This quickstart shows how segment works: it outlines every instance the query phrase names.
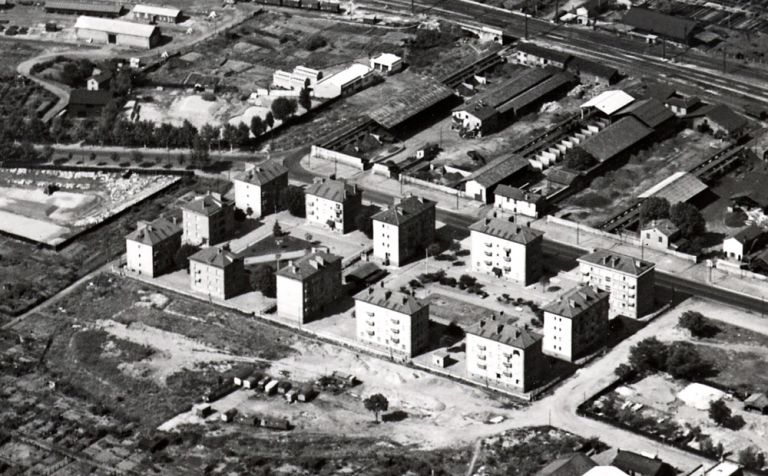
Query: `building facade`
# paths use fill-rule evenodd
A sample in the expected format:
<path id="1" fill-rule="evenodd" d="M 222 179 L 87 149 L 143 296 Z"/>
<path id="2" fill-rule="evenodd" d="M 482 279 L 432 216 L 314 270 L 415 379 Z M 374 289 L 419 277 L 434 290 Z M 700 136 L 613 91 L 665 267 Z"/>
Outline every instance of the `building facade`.
<path id="1" fill-rule="evenodd" d="M 580 285 L 544 307 L 543 337 L 542 348 L 544 354 L 566 361 L 572 362 L 605 345 L 609 328 L 609 292 L 601 291 L 588 285 Z"/>
<path id="2" fill-rule="evenodd" d="M 541 336 L 505 320 L 504 316 L 495 313 L 478 322 L 466 331 L 466 365 L 469 378 L 522 392 L 527 392 L 537 386 L 545 369 L 545 361 L 541 346 Z"/>
<path id="3" fill-rule="evenodd" d="M 744 228 L 730 237 L 726 238 L 723 242 L 723 252 L 729 260 L 738 261 L 745 261 L 748 255 L 760 250 L 764 242 L 765 232 L 758 226 L 753 224 Z"/>
<path id="4" fill-rule="evenodd" d="M 228 299 L 237 295 L 244 291 L 247 281 L 243 260 L 232 253 L 219 247 L 210 247 L 201 250 L 190 257 L 189 262 L 190 287 L 194 292 L 214 298 L 221 299 Z"/>
<path id="5" fill-rule="evenodd" d="M 136 230 L 126 236 L 126 267 L 129 271 L 149 277 L 155 277 L 173 269 L 175 255 L 181 244 L 182 229 L 174 221 L 170 221 L 163 218 L 159 218 L 151 222 L 139 222 Z"/>
<path id="6" fill-rule="evenodd" d="M 354 64 L 342 71 L 317 82 L 314 87 L 314 95 L 319 98 L 333 98 L 350 95 L 371 85 L 376 81 L 376 77 L 370 67 L 360 64 Z"/>
<path id="7" fill-rule="evenodd" d="M 501 184 L 497 186 L 494 192 L 494 207 L 498 208 L 515 215 L 521 215 L 533 218 L 539 218 L 543 213 L 546 207 L 546 198 L 541 194 L 522 190 L 516 187 Z"/>
<path id="8" fill-rule="evenodd" d="M 322 179 L 308 186 L 305 191 L 305 197 L 306 221 L 343 234 L 353 230 L 355 219 L 360 210 L 362 198 L 360 190 L 354 185 L 348 184 L 344 181 L 329 179 Z"/>
<path id="9" fill-rule="evenodd" d="M 593 286 L 599 289 L 610 293 L 609 304 L 610 316 L 622 315 L 632 318 L 639 318 L 651 312 L 654 306 L 655 264 L 629 256 L 603 249 L 599 249 L 578 259 L 582 282 Z"/>
<path id="10" fill-rule="evenodd" d="M 135 20 L 154 24 L 157 23 L 167 23 L 174 24 L 178 22 L 181 16 L 181 10 L 169 7 L 160 7 L 152 5 L 135 5 L 132 11 L 132 15 Z"/>
<path id="11" fill-rule="evenodd" d="M 200 246 L 211 246 L 222 242 L 228 239 L 234 230 L 234 206 L 232 202 L 222 198 L 221 194 L 209 192 L 205 195 L 197 197 L 182 206 L 183 224 L 183 232 L 182 239 L 184 243 Z"/>
<path id="12" fill-rule="evenodd" d="M 542 250 L 543 232 L 508 221 L 496 218 L 485 218 L 469 226 L 471 237 L 471 256 L 472 270 L 492 275 L 525 285 L 535 282 L 540 278 L 543 272 L 543 257 Z"/>
<path id="13" fill-rule="evenodd" d="M 325 310 L 327 306 L 337 300 L 342 293 L 341 257 L 322 251 L 315 251 L 303 257 L 290 263 L 276 273 L 277 295 L 277 311 L 280 316 L 288 318 L 302 324 L 307 322 Z"/>
<path id="14" fill-rule="evenodd" d="M 279 211 L 281 194 L 288 188 L 288 170 L 280 164 L 271 161 L 248 169 L 234 178 L 235 206 L 244 212 L 247 216 L 255 218 Z"/>
<path id="15" fill-rule="evenodd" d="M 404 66 L 402 59 L 398 56 L 390 53 L 383 53 L 378 56 L 370 59 L 370 67 L 375 71 L 388 75 L 399 72 Z"/>
<path id="16" fill-rule="evenodd" d="M 119 20 L 107 19 L 85 16 L 79 16 L 74 26 L 76 38 L 103 44 L 112 44 L 137 48 L 150 49 L 159 44 L 161 37 L 159 28 L 152 25 L 141 24 Z"/>
<path id="17" fill-rule="evenodd" d="M 401 359 L 407 359 L 419 354 L 428 347 L 429 321 L 429 306 L 428 302 L 417 299 L 411 295 L 386 289 L 382 287 L 371 287 L 355 295 L 355 314 L 357 333 L 357 340 L 378 349 L 389 352 L 391 356 Z"/>
<path id="18" fill-rule="evenodd" d="M 679 228 L 668 219 L 663 219 L 659 220 L 654 220 L 642 226 L 640 234 L 642 246 L 646 246 L 650 248 L 662 250 L 669 249 L 672 244 L 679 236 Z"/>
<path id="19" fill-rule="evenodd" d="M 373 255 L 388 265 L 400 266 L 427 248 L 435 240 L 435 224 L 436 220 L 435 209 L 435 202 L 419 197 L 409 196 L 397 204 L 372 216 L 374 246 Z"/>

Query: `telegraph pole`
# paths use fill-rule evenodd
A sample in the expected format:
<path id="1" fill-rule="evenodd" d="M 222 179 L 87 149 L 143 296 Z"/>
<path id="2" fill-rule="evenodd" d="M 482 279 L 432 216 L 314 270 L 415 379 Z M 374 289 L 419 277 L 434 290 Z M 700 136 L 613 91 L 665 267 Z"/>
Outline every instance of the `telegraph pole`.
<path id="1" fill-rule="evenodd" d="M 525 23 L 524 21 L 525 29 L 525 38 L 527 41 L 529 36 L 528 31 L 528 1 L 526 0 L 524 6 L 524 12 L 523 10 L 524 15 Z"/>

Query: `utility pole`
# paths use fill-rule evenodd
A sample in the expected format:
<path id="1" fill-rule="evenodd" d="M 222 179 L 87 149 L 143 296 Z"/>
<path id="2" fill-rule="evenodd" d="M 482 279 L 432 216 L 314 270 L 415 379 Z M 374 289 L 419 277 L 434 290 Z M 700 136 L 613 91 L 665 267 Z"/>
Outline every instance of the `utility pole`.
<path id="1" fill-rule="evenodd" d="M 415 13 L 415 9 L 414 0 L 411 0 L 411 14 L 414 15 Z"/>
<path id="2" fill-rule="evenodd" d="M 525 29 L 525 38 L 527 41 L 529 36 L 528 31 L 528 0 L 526 0 L 524 6 L 524 12 L 523 10 L 524 15 L 525 23 L 524 21 Z"/>

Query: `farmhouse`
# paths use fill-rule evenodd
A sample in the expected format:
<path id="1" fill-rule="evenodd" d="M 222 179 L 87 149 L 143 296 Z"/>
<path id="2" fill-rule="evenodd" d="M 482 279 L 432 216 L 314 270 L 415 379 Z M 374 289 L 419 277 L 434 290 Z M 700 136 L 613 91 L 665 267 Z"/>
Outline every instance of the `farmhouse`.
<path id="1" fill-rule="evenodd" d="M 566 293 L 544 307 L 544 335 L 542 347 L 545 354 L 570 362 L 577 360 L 605 343 L 608 334 L 609 316 L 609 292 L 601 291 L 588 285 L 582 284 Z"/>
<path id="2" fill-rule="evenodd" d="M 210 247 L 201 250 L 190 257 L 189 262 L 190 288 L 195 292 L 206 295 L 211 298 L 228 299 L 243 291 L 244 285 L 247 281 L 244 268 L 243 260 L 232 253 L 219 247 Z"/>
<path id="3" fill-rule="evenodd" d="M 126 268 L 130 271 L 150 277 L 155 277 L 173 268 L 175 255 L 181 244 L 181 238 L 182 230 L 176 223 L 162 218 L 149 222 L 139 222 L 137 229 L 126 236 Z"/>
<path id="4" fill-rule="evenodd" d="M 183 242 L 195 245 L 211 246 L 226 240 L 232 232 L 234 227 L 234 206 L 232 202 L 222 198 L 221 194 L 209 192 L 205 195 L 200 196 L 183 205 L 182 204 L 183 228 Z"/>
<path id="5" fill-rule="evenodd" d="M 101 90 L 93 91 L 79 89 L 71 91 L 67 108 L 67 113 L 78 118 L 91 117 L 100 114 L 102 109 L 113 99 L 112 94 L 108 91 Z"/>
<path id="6" fill-rule="evenodd" d="M 651 312 L 654 306 L 655 264 L 604 249 L 599 249 L 578 259 L 583 284 L 589 284 L 601 290 L 610 292 L 610 315 L 622 315 L 632 318 L 639 318 Z"/>
<path id="7" fill-rule="evenodd" d="M 351 94 L 365 88 L 377 80 L 371 68 L 362 64 L 354 64 L 344 70 L 329 77 L 317 82 L 314 87 L 314 95 L 319 98 L 330 99 Z"/>
<path id="8" fill-rule="evenodd" d="M 45 9 L 46 13 L 85 15 L 93 17 L 100 17 L 117 18 L 122 12 L 122 8 L 119 3 L 107 2 L 92 2 L 70 1 L 63 0 L 61 1 L 45 1 Z"/>
<path id="9" fill-rule="evenodd" d="M 482 272 L 525 285 L 529 284 L 538 280 L 542 273 L 543 256 L 542 251 L 543 232 L 504 220 L 493 218 L 485 218 L 469 226 L 471 233 L 471 259 L 473 271 Z"/>
<path id="10" fill-rule="evenodd" d="M 306 210 L 305 215 L 307 221 L 343 234 L 352 230 L 354 226 L 354 220 L 361 206 L 362 195 L 359 189 L 354 185 L 345 183 L 347 181 L 328 179 L 321 179 L 308 186 L 305 191 L 306 201 L 305 206 Z"/>
<path id="11" fill-rule="evenodd" d="M 375 71 L 383 73 L 386 75 L 397 73 L 402 69 L 404 65 L 401 57 L 390 53 L 383 53 L 378 56 L 370 59 L 370 67 Z"/>
<path id="12" fill-rule="evenodd" d="M 468 376 L 520 391 L 525 392 L 536 386 L 544 369 L 545 360 L 541 348 L 542 336 L 515 324 L 501 313 L 494 312 L 480 320 L 466 330 L 466 338 L 467 370 Z"/>
<path id="13" fill-rule="evenodd" d="M 406 359 L 417 355 L 427 347 L 429 330 L 429 303 L 418 299 L 412 295 L 387 289 L 382 286 L 376 287 L 370 287 L 355 296 L 355 315 L 358 341 L 369 344 L 386 351 L 393 355 Z"/>
<path id="14" fill-rule="evenodd" d="M 521 215 L 533 218 L 538 218 L 546 207 L 547 203 L 546 197 L 542 194 L 528 191 L 507 185 L 501 184 L 496 187 L 494 191 L 494 207 L 498 208 L 516 215 Z"/>
<path id="15" fill-rule="evenodd" d="M 288 188 L 288 170 L 277 162 L 270 161 L 250 168 L 234 178 L 235 206 L 248 216 L 254 218 L 277 212 L 280 205 L 280 194 Z"/>
<path id="16" fill-rule="evenodd" d="M 341 272 L 341 257 L 322 251 L 314 251 L 301 258 L 291 262 L 276 273 L 277 297 L 277 311 L 280 316 L 288 318 L 304 324 L 337 300 L 343 290 Z"/>
<path id="17" fill-rule="evenodd" d="M 400 266 L 420 252 L 424 250 L 434 241 L 436 216 L 435 211 L 436 202 L 419 197 L 409 196 L 400 202 L 378 213 L 372 217 L 374 246 L 373 255 L 383 261 L 385 265 Z"/>
<path id="18" fill-rule="evenodd" d="M 765 235 L 764 230 L 753 224 L 742 229 L 735 234 L 727 238 L 723 242 L 723 252 L 728 259 L 741 262 L 745 260 L 748 256 L 761 248 L 764 241 Z"/>
<path id="19" fill-rule="evenodd" d="M 109 85 L 112 78 L 112 74 L 108 72 L 105 72 L 94 75 L 87 80 L 87 90 L 92 91 L 96 91 L 109 89 Z"/>
<path id="20" fill-rule="evenodd" d="M 75 24 L 75 34 L 78 39 L 91 41 L 104 44 L 113 44 L 138 48 L 151 49 L 160 42 L 160 31 L 158 27 L 150 25 L 139 24 L 125 21 L 99 18 L 88 16 L 79 16 Z"/>
<path id="21" fill-rule="evenodd" d="M 144 5 L 140 4 L 135 6 L 132 11 L 132 15 L 135 20 L 142 21 L 153 24 L 160 22 L 173 24 L 178 22 L 181 16 L 181 10 L 170 7 L 162 7 L 150 5 Z"/>

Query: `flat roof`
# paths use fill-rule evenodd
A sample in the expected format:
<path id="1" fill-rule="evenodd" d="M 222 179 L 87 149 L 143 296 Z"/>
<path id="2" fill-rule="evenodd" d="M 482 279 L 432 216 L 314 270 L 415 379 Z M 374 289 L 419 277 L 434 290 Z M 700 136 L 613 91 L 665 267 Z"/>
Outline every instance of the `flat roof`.
<path id="1" fill-rule="evenodd" d="M 435 80 L 412 75 L 408 80 L 408 89 L 369 113 L 369 117 L 382 126 L 389 129 L 402 123 L 421 112 L 453 96 L 453 90 Z"/>
<path id="2" fill-rule="evenodd" d="M 708 188 L 704 183 L 690 173 L 689 172 L 677 172 L 666 178 L 639 195 L 639 198 L 648 198 L 652 196 L 663 198 L 667 200 L 671 205 L 681 202 L 685 202 L 691 199 Z"/>
<path id="3" fill-rule="evenodd" d="M 402 58 L 394 54 L 390 53 L 383 53 L 378 56 L 373 58 L 373 61 L 376 63 L 385 64 L 383 65 L 391 66 L 398 62 L 402 60 Z"/>
<path id="4" fill-rule="evenodd" d="M 85 16 L 79 16 L 75 24 L 75 29 L 84 29 L 145 38 L 150 38 L 158 31 L 158 27 L 155 26 L 119 20 L 108 19 Z"/>
<path id="5" fill-rule="evenodd" d="M 611 91 L 606 91 L 594 97 L 581 105 L 581 108 L 595 107 L 606 115 L 610 115 L 618 111 L 633 102 L 636 99 L 624 91 L 620 90 L 609 90 Z"/>

